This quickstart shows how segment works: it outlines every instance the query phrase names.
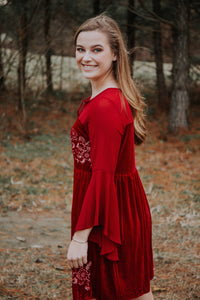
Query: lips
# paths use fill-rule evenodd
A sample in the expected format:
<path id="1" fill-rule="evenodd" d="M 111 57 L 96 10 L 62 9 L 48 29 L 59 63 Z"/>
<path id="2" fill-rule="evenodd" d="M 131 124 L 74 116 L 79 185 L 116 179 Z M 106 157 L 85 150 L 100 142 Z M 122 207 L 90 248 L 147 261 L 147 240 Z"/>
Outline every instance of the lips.
<path id="1" fill-rule="evenodd" d="M 92 70 L 98 66 L 94 65 L 90 65 L 82 64 L 83 69 L 86 70 Z"/>

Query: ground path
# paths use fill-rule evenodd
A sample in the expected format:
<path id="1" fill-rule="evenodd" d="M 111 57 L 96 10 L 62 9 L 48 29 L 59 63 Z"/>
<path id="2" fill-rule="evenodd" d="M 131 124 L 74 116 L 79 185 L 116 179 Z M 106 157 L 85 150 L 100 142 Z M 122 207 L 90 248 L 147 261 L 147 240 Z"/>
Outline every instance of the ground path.
<path id="1" fill-rule="evenodd" d="M 5 112 L 7 119 L 3 118 L 0 128 L 0 135 L 2 142 L 0 146 L 0 300 L 30 300 L 34 299 L 45 300 L 57 299 L 64 300 L 71 300 L 71 272 L 66 260 L 67 247 L 70 240 L 70 211 L 72 199 L 73 175 L 73 161 L 70 144 L 69 131 L 74 121 L 76 108 L 73 103 L 52 100 L 49 106 L 42 104 L 30 114 L 30 129 L 25 136 L 17 132 L 14 121 L 16 119 L 14 105 L 8 105 L 0 101 L 0 109 Z M 177 136 L 170 136 L 167 132 L 167 118 L 165 114 L 155 112 L 151 117 L 150 132 L 145 144 L 136 148 L 136 164 L 148 198 L 152 214 L 153 226 L 153 240 L 155 277 L 152 283 L 155 300 L 187 300 L 200 299 L 199 280 L 199 256 L 200 252 L 199 241 L 200 189 L 200 129 L 199 124 L 200 112 L 197 106 L 191 109 L 191 118 L 190 131 L 181 133 Z"/>

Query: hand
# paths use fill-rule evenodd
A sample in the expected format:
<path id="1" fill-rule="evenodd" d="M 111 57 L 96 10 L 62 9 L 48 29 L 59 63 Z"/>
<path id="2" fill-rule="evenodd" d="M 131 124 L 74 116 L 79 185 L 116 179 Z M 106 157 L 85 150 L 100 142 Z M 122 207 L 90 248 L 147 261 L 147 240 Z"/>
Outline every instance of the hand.
<path id="1" fill-rule="evenodd" d="M 77 268 L 82 266 L 87 263 L 88 244 L 87 242 L 85 243 L 79 243 L 73 240 L 70 243 L 68 250 L 67 259 L 69 264 L 71 268 Z"/>

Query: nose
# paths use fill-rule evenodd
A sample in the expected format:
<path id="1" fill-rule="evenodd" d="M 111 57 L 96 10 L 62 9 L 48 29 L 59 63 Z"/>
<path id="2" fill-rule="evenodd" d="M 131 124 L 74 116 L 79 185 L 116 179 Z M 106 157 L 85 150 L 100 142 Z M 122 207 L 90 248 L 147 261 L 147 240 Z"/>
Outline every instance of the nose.
<path id="1" fill-rule="evenodd" d="M 82 59 L 82 60 L 86 62 L 91 60 L 90 53 L 89 51 L 86 51 Z"/>

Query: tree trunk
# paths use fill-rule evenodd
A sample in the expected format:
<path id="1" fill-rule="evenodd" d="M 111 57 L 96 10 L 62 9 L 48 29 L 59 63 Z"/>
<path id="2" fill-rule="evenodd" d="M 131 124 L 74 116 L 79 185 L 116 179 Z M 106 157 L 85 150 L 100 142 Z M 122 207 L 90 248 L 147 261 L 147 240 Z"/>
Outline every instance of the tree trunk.
<path id="1" fill-rule="evenodd" d="M 19 37 L 19 55 L 18 74 L 18 87 L 19 101 L 18 106 L 21 111 L 22 109 L 24 123 L 25 121 L 26 123 L 26 113 L 25 109 L 24 96 L 26 84 L 26 74 L 25 70 L 26 66 L 26 60 L 28 44 L 28 37 L 27 18 L 27 7 L 25 3 L 24 4 L 22 8 L 20 18 Z"/>
<path id="2" fill-rule="evenodd" d="M 2 51 L 2 44 L 0 39 L 0 88 L 1 92 L 3 90 L 5 90 L 5 83 L 4 70 L 3 66 Z"/>
<path id="3" fill-rule="evenodd" d="M 45 5 L 44 30 L 46 46 L 45 56 L 46 62 L 46 76 L 47 90 L 50 94 L 53 90 L 52 76 L 51 61 L 51 57 L 52 53 L 51 48 L 51 42 L 50 29 L 51 11 L 51 0 L 45 0 Z"/>
<path id="4" fill-rule="evenodd" d="M 132 12 L 131 12 L 129 8 L 134 8 L 135 6 L 135 0 L 130 0 L 128 1 L 127 18 L 127 46 L 129 53 L 130 51 L 129 60 L 131 72 L 131 75 L 133 75 L 133 66 L 135 55 L 134 51 L 135 43 L 135 30 L 134 26 L 135 20 L 135 14 Z"/>
<path id="5" fill-rule="evenodd" d="M 164 75 L 163 68 L 163 64 L 162 45 L 161 28 L 159 20 L 157 21 L 154 26 L 153 38 L 156 67 L 157 82 L 158 96 L 158 103 L 159 107 L 163 108 L 165 107 L 166 95 L 166 88 Z M 161 6 L 160 4 L 160 0 L 153 0 L 153 11 L 158 15 L 160 15 Z"/>
<path id="6" fill-rule="evenodd" d="M 100 12 L 100 0 L 93 0 L 93 12 L 94 16 L 98 15 Z"/>
<path id="7" fill-rule="evenodd" d="M 169 126 L 169 131 L 173 133 L 178 132 L 180 128 L 188 129 L 188 121 L 189 99 L 189 95 L 188 91 L 189 85 L 189 11 L 189 0 L 175 0 L 175 4 L 176 14 L 174 23 L 173 36 L 174 43 L 173 56 L 173 83 L 171 101 L 170 105 Z"/>

